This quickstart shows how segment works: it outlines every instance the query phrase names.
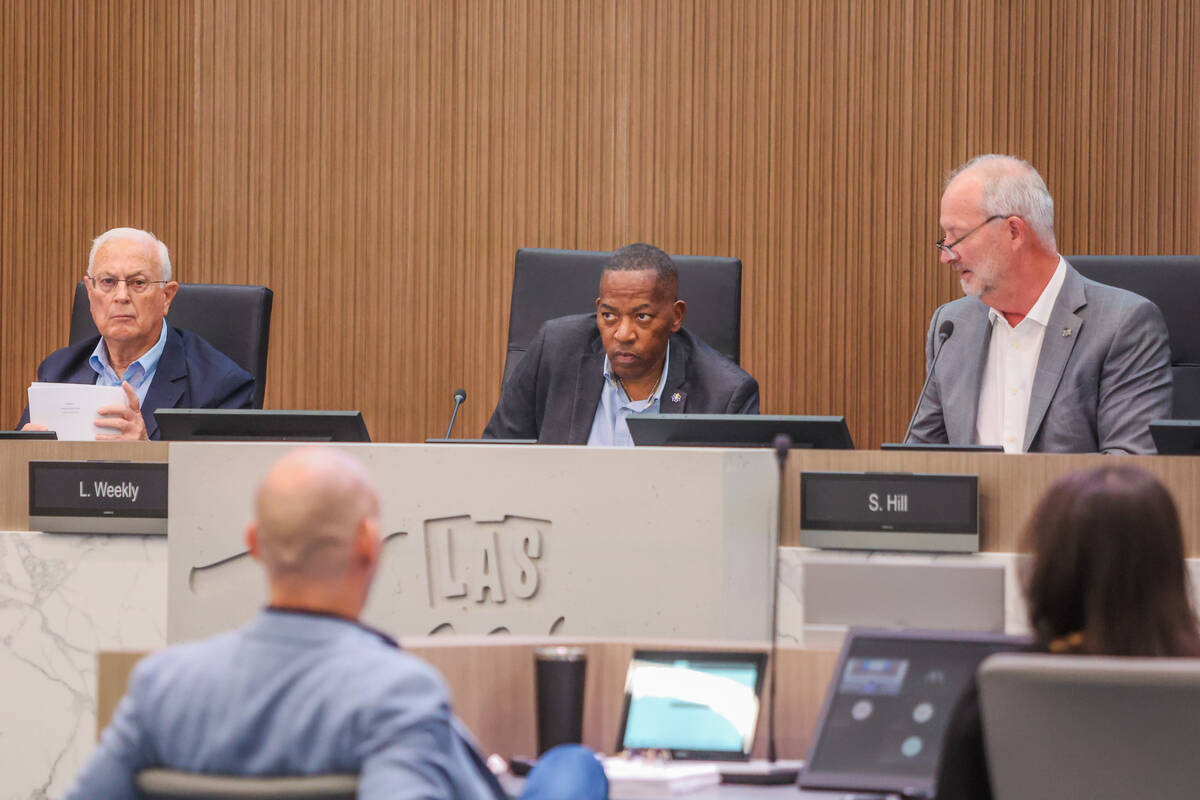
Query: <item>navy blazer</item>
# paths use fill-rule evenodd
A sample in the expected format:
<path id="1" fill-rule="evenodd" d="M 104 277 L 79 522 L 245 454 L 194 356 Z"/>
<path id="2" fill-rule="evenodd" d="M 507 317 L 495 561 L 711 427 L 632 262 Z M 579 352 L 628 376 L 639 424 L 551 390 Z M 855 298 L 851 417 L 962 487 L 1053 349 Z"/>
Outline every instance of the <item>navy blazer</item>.
<path id="1" fill-rule="evenodd" d="M 251 408 L 254 389 L 254 378 L 230 359 L 196 334 L 168 325 L 165 346 L 158 363 L 156 372 L 142 405 L 142 413 L 148 437 L 153 440 L 161 438 L 153 412 L 160 408 Z M 56 351 L 42 361 L 37 370 L 37 380 L 41 382 L 95 384 L 97 375 L 88 362 L 100 338 L 96 336 Z M 27 406 L 17 427 L 22 427 L 30 420 Z"/>
<path id="2" fill-rule="evenodd" d="M 540 443 L 565 444 L 587 444 L 603 387 L 603 368 L 605 352 L 594 313 L 556 318 L 545 322 L 502 388 L 500 399 L 483 434 L 485 438 L 516 439 L 537 439 Z M 733 362 L 684 329 L 670 336 L 670 360 L 660 406 L 661 413 L 758 414 L 759 392 L 757 381 Z"/>

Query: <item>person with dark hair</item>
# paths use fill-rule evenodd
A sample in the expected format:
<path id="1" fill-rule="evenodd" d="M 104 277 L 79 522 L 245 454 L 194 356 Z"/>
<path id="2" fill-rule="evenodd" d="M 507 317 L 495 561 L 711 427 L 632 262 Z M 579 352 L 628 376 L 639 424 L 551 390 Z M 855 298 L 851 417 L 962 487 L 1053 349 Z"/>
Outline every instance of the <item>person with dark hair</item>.
<path id="1" fill-rule="evenodd" d="M 1190 599 L 1182 533 L 1177 508 L 1167 489 L 1152 475 L 1132 466 L 1104 466 L 1072 473 L 1058 480 L 1040 500 L 1026 527 L 1021 548 L 1031 556 L 1023 575 L 1033 650 L 1063 654 L 1158 657 L 1200 657 L 1200 633 Z M 937 800 L 987 800 L 992 797 L 986 758 L 977 684 L 971 683 L 951 716 L 938 766 Z"/>
<path id="2" fill-rule="evenodd" d="M 668 253 L 648 244 L 631 244 L 615 252 L 604 267 L 594 313 L 562 317 L 545 322 L 502 389 L 500 399 L 483 434 L 484 438 L 535 439 L 542 443 L 632 446 L 626 419 L 631 414 L 660 413 L 758 413 L 759 395 L 756 379 L 682 327 L 687 305 L 678 295 L 678 272 Z"/>

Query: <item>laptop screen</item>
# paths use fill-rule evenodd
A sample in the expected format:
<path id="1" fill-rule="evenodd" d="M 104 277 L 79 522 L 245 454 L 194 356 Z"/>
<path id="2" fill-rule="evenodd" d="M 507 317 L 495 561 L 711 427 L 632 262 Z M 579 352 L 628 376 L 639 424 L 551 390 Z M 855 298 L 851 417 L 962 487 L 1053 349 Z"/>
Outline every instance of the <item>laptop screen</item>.
<path id="1" fill-rule="evenodd" d="M 649 749 L 670 750 L 674 758 L 719 759 L 745 759 L 753 747 L 766 654 L 689 651 L 640 651 L 635 652 L 627 674 L 623 716 L 617 750 Z"/>
<path id="2" fill-rule="evenodd" d="M 926 793 L 932 791 L 937 763 L 949 717 L 981 661 L 992 653 L 1020 648 L 1022 639 L 988 634 L 933 632 L 850 632 L 830 686 L 801 784 L 805 787 L 889 791 L 913 789 Z"/>

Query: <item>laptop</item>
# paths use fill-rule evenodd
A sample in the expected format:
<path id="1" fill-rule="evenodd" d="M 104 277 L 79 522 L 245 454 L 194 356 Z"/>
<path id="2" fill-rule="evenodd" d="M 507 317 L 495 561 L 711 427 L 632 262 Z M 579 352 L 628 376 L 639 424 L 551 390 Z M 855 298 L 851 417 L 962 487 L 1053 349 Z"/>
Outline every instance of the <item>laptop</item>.
<path id="1" fill-rule="evenodd" d="M 669 751 L 673 759 L 720 761 L 748 761 L 754 743 L 766 660 L 765 652 L 736 652 L 635 650 L 628 669 L 621 722 L 619 728 L 617 752 L 654 750 Z"/>
<path id="2" fill-rule="evenodd" d="M 799 781 L 801 798 L 825 798 L 850 792 L 866 792 L 907 797 L 933 797 L 938 759 L 950 714 L 982 660 L 993 653 L 1019 649 L 1029 644 L 1027 639 L 996 634 L 937 631 L 882 631 L 852 629 L 847 635 Z"/>

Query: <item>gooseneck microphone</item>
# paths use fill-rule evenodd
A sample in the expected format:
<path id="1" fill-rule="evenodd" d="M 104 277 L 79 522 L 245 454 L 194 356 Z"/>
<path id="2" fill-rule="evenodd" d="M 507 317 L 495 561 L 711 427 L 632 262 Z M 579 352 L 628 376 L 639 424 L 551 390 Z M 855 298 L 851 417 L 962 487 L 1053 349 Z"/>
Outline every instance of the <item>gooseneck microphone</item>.
<path id="1" fill-rule="evenodd" d="M 915 408 L 902 441 L 907 443 L 911 434 L 912 429 L 922 404 L 929 384 L 934 372 L 934 368 L 946 342 L 954 332 L 954 321 L 945 319 L 939 327 L 937 337 L 937 346 L 926 378 L 923 385 Z"/>
<path id="2" fill-rule="evenodd" d="M 797 767 L 777 765 L 776 718 L 777 695 L 778 627 L 777 615 L 779 588 L 779 547 L 783 530 L 786 489 L 785 475 L 788 455 L 793 443 L 789 435 L 780 432 L 772 441 L 778 464 L 778 495 L 776 529 L 770 545 L 770 553 L 773 563 L 769 623 L 771 640 L 769 652 L 769 689 L 767 701 L 767 764 L 765 770 L 738 777 L 736 773 L 721 779 L 727 782 L 750 783 L 764 785 L 785 785 L 797 783 L 799 771 Z"/>
<path id="3" fill-rule="evenodd" d="M 455 403 L 447 430 L 444 438 L 449 439 L 454 425 L 459 408 L 466 398 L 466 390 L 460 387 L 454 393 L 454 399 Z"/>

